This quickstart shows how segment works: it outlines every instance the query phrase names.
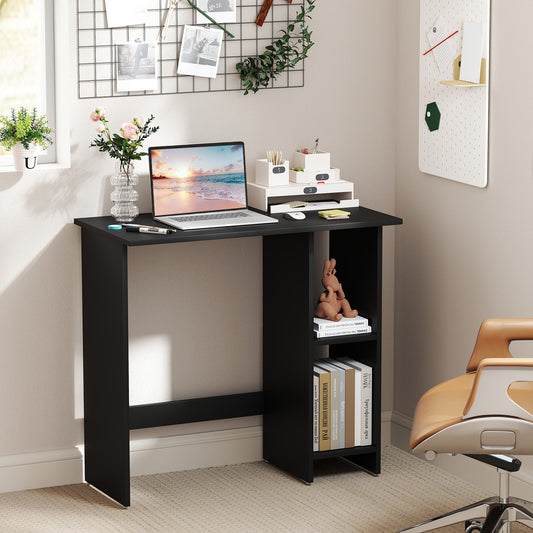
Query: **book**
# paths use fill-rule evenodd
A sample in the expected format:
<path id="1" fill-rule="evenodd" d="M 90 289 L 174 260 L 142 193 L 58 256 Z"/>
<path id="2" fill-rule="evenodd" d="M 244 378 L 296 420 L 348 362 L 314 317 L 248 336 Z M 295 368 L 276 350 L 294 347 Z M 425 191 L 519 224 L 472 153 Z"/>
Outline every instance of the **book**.
<path id="1" fill-rule="evenodd" d="M 341 357 L 339 360 L 361 371 L 361 398 L 360 407 L 361 421 L 360 425 L 361 429 L 361 445 L 371 445 L 372 441 L 372 368 L 368 365 L 359 362 L 347 357 Z"/>
<path id="2" fill-rule="evenodd" d="M 330 363 L 330 359 L 321 359 L 315 363 L 322 368 L 330 372 L 331 378 L 331 399 L 330 403 L 331 411 L 330 421 L 331 425 L 331 444 L 330 449 L 337 449 L 345 447 L 345 379 L 343 369 Z"/>
<path id="3" fill-rule="evenodd" d="M 371 326 L 355 326 L 350 328 L 332 329 L 321 331 L 314 330 L 317 338 L 323 338 L 332 336 L 349 335 L 363 334 L 372 332 Z"/>
<path id="4" fill-rule="evenodd" d="M 313 451 L 319 451 L 319 421 L 320 417 L 319 414 L 320 410 L 319 377 L 316 373 L 313 376 Z"/>
<path id="5" fill-rule="evenodd" d="M 368 319 L 360 315 L 354 317 L 344 317 L 339 321 L 335 322 L 324 318 L 314 317 L 313 320 L 314 328 L 316 331 L 320 331 L 332 329 L 336 329 L 349 328 L 355 326 L 368 326 L 369 324 Z"/>
<path id="6" fill-rule="evenodd" d="M 328 371 L 315 365 L 314 368 L 314 375 L 317 375 L 319 380 L 319 451 L 330 450 L 330 407 L 329 403 L 330 399 L 330 390 L 331 376 Z"/>
<path id="7" fill-rule="evenodd" d="M 360 382 L 359 384 L 358 393 L 356 393 L 356 379 L 360 380 L 360 371 L 357 369 L 335 359 L 331 359 L 331 364 L 335 365 L 344 370 L 345 380 L 345 448 L 360 446 L 360 416 L 357 418 L 358 422 L 356 427 L 356 409 L 359 414 L 360 394 Z"/>

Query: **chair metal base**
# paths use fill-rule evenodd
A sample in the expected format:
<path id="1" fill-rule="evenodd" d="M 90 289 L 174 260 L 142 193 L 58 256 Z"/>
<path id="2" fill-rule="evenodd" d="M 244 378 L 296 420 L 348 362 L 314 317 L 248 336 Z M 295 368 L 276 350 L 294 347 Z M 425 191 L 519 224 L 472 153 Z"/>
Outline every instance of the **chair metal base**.
<path id="1" fill-rule="evenodd" d="M 439 528 L 458 523 L 476 519 L 480 519 L 484 521 L 482 526 L 481 533 L 510 533 L 511 522 L 519 522 L 533 529 L 533 503 L 526 500 L 510 497 L 503 500 L 497 497 L 492 497 L 440 516 L 404 530 L 397 533 L 421 533 L 431 531 Z"/>

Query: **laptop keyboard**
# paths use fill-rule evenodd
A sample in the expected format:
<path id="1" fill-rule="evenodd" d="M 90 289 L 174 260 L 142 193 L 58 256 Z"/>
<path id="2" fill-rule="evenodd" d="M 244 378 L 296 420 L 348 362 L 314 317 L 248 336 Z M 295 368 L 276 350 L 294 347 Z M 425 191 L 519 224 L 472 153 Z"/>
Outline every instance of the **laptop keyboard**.
<path id="1" fill-rule="evenodd" d="M 185 215 L 173 217 L 172 218 L 177 221 L 183 222 L 204 221 L 226 219 L 232 219 L 251 216 L 247 213 L 243 212 L 232 212 L 228 213 L 214 213 L 199 215 Z"/>

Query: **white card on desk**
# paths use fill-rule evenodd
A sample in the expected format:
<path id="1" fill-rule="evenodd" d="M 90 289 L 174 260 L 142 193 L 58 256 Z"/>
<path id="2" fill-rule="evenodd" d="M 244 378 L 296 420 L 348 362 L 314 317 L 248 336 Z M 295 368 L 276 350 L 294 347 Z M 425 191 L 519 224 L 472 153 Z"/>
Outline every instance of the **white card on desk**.
<path id="1" fill-rule="evenodd" d="M 476 22 L 469 22 L 465 21 L 463 27 L 463 40 L 460 73 L 460 80 L 475 83 L 479 83 L 480 79 L 482 53 L 483 49 L 483 24 Z"/>

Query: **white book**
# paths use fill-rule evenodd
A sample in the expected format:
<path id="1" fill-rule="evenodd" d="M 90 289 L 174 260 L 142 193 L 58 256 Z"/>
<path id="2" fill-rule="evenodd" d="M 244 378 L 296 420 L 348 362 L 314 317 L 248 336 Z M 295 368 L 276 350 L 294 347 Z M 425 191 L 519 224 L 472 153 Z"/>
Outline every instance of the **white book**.
<path id="1" fill-rule="evenodd" d="M 319 401 L 319 378 L 316 374 L 313 377 L 313 451 L 319 451 L 319 408 L 320 410 Z"/>
<path id="2" fill-rule="evenodd" d="M 355 391 L 354 393 L 357 400 L 356 408 L 354 414 L 354 427 L 355 437 L 354 435 L 355 446 L 361 446 L 362 442 L 362 411 L 361 407 L 362 403 L 362 373 L 360 368 L 353 367 L 356 372 L 355 385 Z"/>
<path id="3" fill-rule="evenodd" d="M 339 413 L 338 417 L 339 425 L 339 448 L 346 448 L 345 437 L 346 403 L 346 397 L 345 370 L 340 366 L 335 364 L 337 361 L 328 358 L 320 361 L 328 364 L 323 365 L 324 369 L 327 366 L 331 373 L 338 372 L 339 384 Z"/>
<path id="4" fill-rule="evenodd" d="M 336 329 L 321 331 L 314 330 L 316 334 L 317 338 L 323 338 L 335 336 L 350 335 L 363 334 L 372 332 L 371 326 L 355 326 L 355 327 L 343 329 L 339 329 L 335 330 Z"/>
<path id="5" fill-rule="evenodd" d="M 352 318 L 344 317 L 339 321 L 332 321 L 324 318 L 314 317 L 313 321 L 315 329 L 319 331 L 322 330 L 335 329 L 339 329 L 352 327 L 357 325 L 361 325 L 368 326 L 369 324 L 368 319 L 359 315 Z"/>
<path id="6" fill-rule="evenodd" d="M 330 419 L 331 425 L 331 430 L 330 449 L 336 449 L 340 448 L 340 375 L 341 371 L 338 367 L 328 364 L 326 360 L 318 360 L 315 365 L 329 372 L 331 376 L 331 401 L 330 399 L 331 415 Z"/>
<path id="7" fill-rule="evenodd" d="M 339 360 L 353 367 L 361 370 L 361 407 L 360 411 L 361 415 L 361 445 L 363 446 L 372 444 L 372 368 L 365 364 L 359 362 L 347 357 L 341 357 Z"/>

